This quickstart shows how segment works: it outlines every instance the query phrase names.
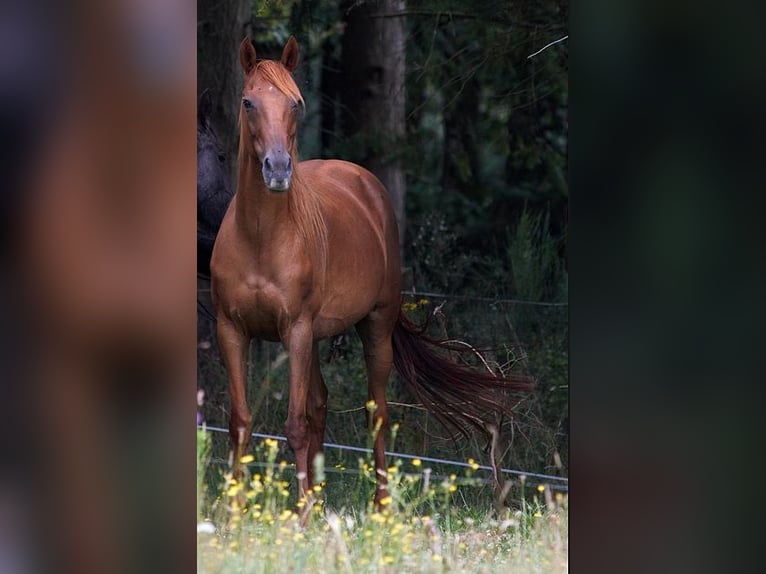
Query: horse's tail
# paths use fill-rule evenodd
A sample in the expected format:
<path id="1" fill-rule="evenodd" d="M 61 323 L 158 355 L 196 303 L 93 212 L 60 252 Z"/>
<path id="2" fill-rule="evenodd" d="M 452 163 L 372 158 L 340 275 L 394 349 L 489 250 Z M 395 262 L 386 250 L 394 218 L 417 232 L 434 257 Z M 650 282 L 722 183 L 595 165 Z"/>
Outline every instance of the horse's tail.
<path id="1" fill-rule="evenodd" d="M 507 375 L 499 376 L 457 364 L 437 353 L 438 348 L 464 353 L 472 348 L 459 345 L 453 341 L 433 339 L 401 313 L 393 331 L 394 366 L 401 378 L 415 397 L 451 434 L 454 429 L 466 437 L 470 428 L 475 428 L 486 434 L 488 430 L 486 424 L 491 422 L 493 413 L 512 416 L 512 409 L 521 397 L 533 389 L 533 381 L 530 377 L 519 375 Z"/>

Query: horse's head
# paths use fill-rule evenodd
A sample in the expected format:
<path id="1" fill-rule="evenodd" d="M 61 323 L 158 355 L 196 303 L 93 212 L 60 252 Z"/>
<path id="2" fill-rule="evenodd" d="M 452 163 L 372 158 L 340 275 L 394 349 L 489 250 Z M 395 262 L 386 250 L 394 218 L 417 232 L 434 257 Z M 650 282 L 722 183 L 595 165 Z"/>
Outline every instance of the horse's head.
<path id="1" fill-rule="evenodd" d="M 264 183 L 272 191 L 285 191 L 290 187 L 294 160 L 297 156 L 296 147 L 296 133 L 299 116 L 304 107 L 303 99 L 291 73 L 297 66 L 299 55 L 298 43 L 291 36 L 284 48 L 280 61 L 266 60 L 256 62 L 256 52 L 249 37 L 243 40 L 240 47 L 240 61 L 245 74 L 240 116 L 242 140 L 241 144 L 251 157 L 256 157 L 261 164 Z"/>

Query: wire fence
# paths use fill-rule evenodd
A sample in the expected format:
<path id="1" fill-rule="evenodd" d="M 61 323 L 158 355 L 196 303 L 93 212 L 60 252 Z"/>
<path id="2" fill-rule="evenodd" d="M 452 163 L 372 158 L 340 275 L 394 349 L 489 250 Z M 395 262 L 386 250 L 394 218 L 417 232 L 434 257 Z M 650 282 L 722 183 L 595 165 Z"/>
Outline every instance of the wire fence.
<path id="1" fill-rule="evenodd" d="M 538 480 L 540 484 L 544 484 L 554 491 L 568 492 L 568 478 L 559 476 L 519 470 L 501 468 L 501 473 Z M 386 456 L 402 459 L 413 460 L 418 459 L 423 462 L 448 466 L 468 468 L 493 472 L 493 468 L 486 465 L 471 464 L 466 462 L 445 459 L 390 451 L 385 451 Z M 373 449 L 329 442 L 323 443 L 324 448 L 371 454 Z M 253 438 L 276 440 L 282 442 L 288 442 L 285 436 L 260 433 L 250 433 Z M 229 430 L 219 427 L 203 425 L 196 427 L 202 430 L 228 434 Z M 355 472 L 350 470 L 341 471 L 328 467 L 325 472 Z M 215 462 L 224 463 L 229 463 L 222 459 L 216 459 Z M 487 483 L 491 482 L 488 478 Z"/>

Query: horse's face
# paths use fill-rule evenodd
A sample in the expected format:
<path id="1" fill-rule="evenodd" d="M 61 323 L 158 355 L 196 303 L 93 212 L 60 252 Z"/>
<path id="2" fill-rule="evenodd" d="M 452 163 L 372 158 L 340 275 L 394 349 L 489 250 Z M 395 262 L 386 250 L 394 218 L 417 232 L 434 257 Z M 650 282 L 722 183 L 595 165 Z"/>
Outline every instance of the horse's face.
<path id="1" fill-rule="evenodd" d="M 262 165 L 262 172 L 265 185 L 273 191 L 284 191 L 289 188 L 293 169 L 291 156 L 295 146 L 295 139 L 299 109 L 299 104 L 293 101 L 256 73 L 243 91 L 242 105 L 244 116 L 254 151 Z"/>
<path id="2" fill-rule="evenodd" d="M 241 63 L 246 74 L 241 105 L 241 119 L 243 127 L 244 145 L 261 163 L 264 182 L 267 188 L 277 192 L 286 191 L 290 188 L 296 145 L 296 130 L 303 103 L 298 90 L 290 74 L 297 63 L 298 55 L 297 43 L 292 37 L 284 49 L 281 62 L 265 61 L 255 64 L 255 51 L 248 37 L 241 45 Z"/>

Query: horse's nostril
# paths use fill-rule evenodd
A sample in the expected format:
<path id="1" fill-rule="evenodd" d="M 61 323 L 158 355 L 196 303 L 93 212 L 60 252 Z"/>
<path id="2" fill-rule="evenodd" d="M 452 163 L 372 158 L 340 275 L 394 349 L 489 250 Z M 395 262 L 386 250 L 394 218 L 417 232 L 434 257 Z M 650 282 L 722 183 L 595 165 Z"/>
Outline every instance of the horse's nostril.
<path id="1" fill-rule="evenodd" d="M 266 168 L 267 169 L 271 169 L 271 162 L 269 158 L 268 157 L 264 159 L 264 164 Z"/>
<path id="2" fill-rule="evenodd" d="M 291 159 L 288 155 L 287 162 L 287 169 L 290 169 L 291 167 Z"/>

